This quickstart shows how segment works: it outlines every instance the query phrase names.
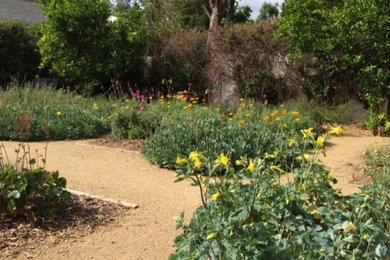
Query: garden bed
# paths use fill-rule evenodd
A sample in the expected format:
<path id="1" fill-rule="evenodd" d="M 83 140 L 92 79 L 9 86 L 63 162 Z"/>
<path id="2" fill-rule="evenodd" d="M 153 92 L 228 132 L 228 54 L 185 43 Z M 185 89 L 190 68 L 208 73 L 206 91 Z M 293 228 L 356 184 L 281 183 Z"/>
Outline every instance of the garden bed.
<path id="1" fill-rule="evenodd" d="M 32 224 L 28 223 L 23 219 L 14 219 L 0 214 L 0 258 L 34 258 L 46 249 L 50 248 L 58 244 L 70 241 L 74 239 L 86 236 L 94 232 L 98 226 L 107 225 L 116 221 L 119 217 L 127 214 L 130 210 L 117 204 L 89 197 L 72 195 L 74 203 L 70 205 L 61 205 L 61 212 L 54 223 L 44 221 L 38 224 Z"/>

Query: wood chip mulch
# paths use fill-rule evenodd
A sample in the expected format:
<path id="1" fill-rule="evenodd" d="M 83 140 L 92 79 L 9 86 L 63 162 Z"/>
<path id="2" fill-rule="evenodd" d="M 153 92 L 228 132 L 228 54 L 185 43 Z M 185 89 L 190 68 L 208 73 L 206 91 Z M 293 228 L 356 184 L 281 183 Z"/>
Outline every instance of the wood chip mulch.
<path id="1" fill-rule="evenodd" d="M 116 221 L 120 217 L 130 213 L 132 209 L 127 209 L 117 204 L 83 196 L 78 196 L 72 195 L 73 203 L 70 205 L 61 205 L 61 211 L 54 222 L 44 221 L 35 224 L 26 222 L 26 220 L 21 218 L 12 218 L 8 216 L 0 214 L 0 259 L 9 258 L 9 259 L 18 258 L 28 259 L 35 258 L 46 248 L 52 247 L 57 244 L 78 239 L 94 232 L 98 226 L 107 225 Z"/>

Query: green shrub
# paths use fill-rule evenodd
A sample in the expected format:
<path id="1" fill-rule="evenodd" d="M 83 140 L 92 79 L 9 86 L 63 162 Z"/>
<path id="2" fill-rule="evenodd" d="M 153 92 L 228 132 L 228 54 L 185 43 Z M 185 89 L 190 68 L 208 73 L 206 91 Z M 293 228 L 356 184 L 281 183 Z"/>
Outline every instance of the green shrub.
<path id="1" fill-rule="evenodd" d="M 31 80 L 38 72 L 38 68 L 40 61 L 40 56 L 38 50 L 37 43 L 39 36 L 37 32 L 32 30 L 28 27 L 16 22 L 4 21 L 0 21 L 0 85 L 4 86 L 14 78 L 25 80 Z"/>
<path id="2" fill-rule="evenodd" d="M 106 101 L 98 99 L 88 99 L 63 91 L 57 91 L 49 88 L 45 89 L 25 88 L 24 89 L 15 87 L 0 93 L 0 139 L 5 140 L 46 140 L 48 137 L 54 140 L 71 139 L 92 138 L 108 132 L 110 128 L 108 123 L 103 121 L 101 118 L 109 114 L 111 109 L 108 105 Z M 49 129 L 49 136 L 46 134 Z"/>
<path id="3" fill-rule="evenodd" d="M 312 159 L 299 163 L 293 163 L 288 178 L 278 162 L 261 157 L 253 158 L 234 163 L 230 156 L 206 157 L 199 153 L 191 153 L 188 157 L 178 158 L 179 168 L 176 180 L 190 179 L 200 187 L 203 206 L 197 209 L 189 224 L 184 224 L 183 215 L 176 217 L 177 227 L 183 229 L 183 234 L 175 239 L 177 250 L 169 259 L 347 259 L 387 259 L 390 255 L 389 245 L 390 239 L 389 224 L 390 202 L 387 188 L 381 185 L 364 187 L 361 193 L 342 197 L 339 191 L 333 189 L 330 184 L 336 181 L 325 167 L 316 163 L 317 155 L 324 150 L 321 146 L 315 152 Z M 239 164 L 240 168 L 232 167 Z M 222 170 L 225 174 L 219 175 Z"/>
<path id="4" fill-rule="evenodd" d="M 222 112 L 220 108 L 216 107 L 215 109 L 177 102 L 172 104 L 170 112 L 164 116 L 158 129 L 147 141 L 143 147 L 143 154 L 151 161 L 161 166 L 169 168 L 175 168 L 176 159 L 178 155 L 182 156 L 188 154 L 193 151 L 202 151 L 207 157 L 215 157 L 223 152 L 230 154 L 232 160 L 239 160 L 241 157 L 252 158 L 266 153 L 271 154 L 280 154 L 280 151 L 284 151 L 289 150 L 288 156 L 291 158 L 295 151 L 295 147 L 291 148 L 286 140 L 292 139 L 296 139 L 296 145 L 301 148 L 304 144 L 296 137 L 301 135 L 301 130 L 312 126 L 312 122 L 302 117 L 299 118 L 299 122 L 295 122 L 295 117 L 283 109 L 277 110 L 269 116 L 261 115 L 252 108 L 241 110 L 237 113 Z"/>
<path id="5" fill-rule="evenodd" d="M 49 67 L 52 71 L 65 78 L 70 83 L 80 83 L 98 81 L 103 83 L 112 77 L 118 78 L 137 79 L 142 75 L 143 56 L 145 49 L 147 32 L 143 28 L 142 10 L 138 5 L 134 5 L 126 11 L 116 14 L 118 19 L 114 22 L 109 22 L 108 19 L 111 13 L 109 1 L 87 0 L 83 1 L 67 0 L 56 1 L 48 0 L 41 0 L 41 7 L 47 18 L 47 22 L 42 27 L 43 35 L 38 44 L 42 59 L 42 64 Z"/>
<path id="6" fill-rule="evenodd" d="M 108 117 L 111 124 L 111 133 L 110 137 L 114 139 L 144 139 L 150 137 L 156 130 L 159 126 L 164 113 L 168 112 L 165 103 L 157 102 L 145 103 L 147 102 L 138 102 L 135 98 L 121 104 L 112 104 L 116 108 L 113 114 Z"/>

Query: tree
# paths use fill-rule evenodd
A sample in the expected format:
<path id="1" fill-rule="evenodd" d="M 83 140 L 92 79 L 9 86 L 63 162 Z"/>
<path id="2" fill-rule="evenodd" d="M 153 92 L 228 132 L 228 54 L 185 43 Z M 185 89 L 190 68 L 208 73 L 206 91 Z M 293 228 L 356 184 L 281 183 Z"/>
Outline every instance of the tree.
<path id="1" fill-rule="evenodd" d="M 251 16 L 252 10 L 249 6 L 241 6 L 243 7 L 238 7 L 235 12 L 233 20 L 234 23 L 244 23 L 249 21 Z"/>
<path id="2" fill-rule="evenodd" d="M 118 20 L 113 23 L 108 22 L 107 18 L 111 15 L 110 2 L 103 0 L 41 0 L 42 9 L 48 21 L 43 25 L 43 36 L 39 42 L 39 47 L 42 58 L 42 66 L 49 66 L 52 71 L 65 78 L 66 82 L 77 83 L 95 81 L 106 82 L 112 77 L 122 78 L 140 75 L 138 70 L 141 66 L 146 42 L 146 34 L 143 23 L 143 10 L 137 5 L 118 15 Z"/>
<path id="3" fill-rule="evenodd" d="M 296 56 L 308 53 L 312 55 L 326 66 L 328 75 L 351 74 L 354 82 L 361 88 L 372 111 L 378 111 L 379 104 L 387 103 L 390 95 L 390 60 L 387 56 L 390 52 L 390 9 L 387 0 L 350 0 L 340 1 L 318 0 L 314 1 L 302 0 L 286 0 L 283 12 L 283 16 L 280 26 L 280 34 L 287 37 L 291 40 Z M 387 105 L 380 110 L 387 113 Z M 345 78 L 350 81 L 349 77 Z"/>
<path id="4" fill-rule="evenodd" d="M 264 2 L 260 9 L 259 14 L 257 18 L 257 21 L 270 20 L 272 20 L 279 17 L 279 6 L 277 3 L 275 4 Z"/>

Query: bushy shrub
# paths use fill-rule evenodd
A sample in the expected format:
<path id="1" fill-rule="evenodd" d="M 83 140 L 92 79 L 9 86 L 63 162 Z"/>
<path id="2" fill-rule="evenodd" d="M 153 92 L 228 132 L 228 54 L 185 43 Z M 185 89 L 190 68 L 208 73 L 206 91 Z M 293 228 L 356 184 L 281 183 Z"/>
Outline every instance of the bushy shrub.
<path id="1" fill-rule="evenodd" d="M 292 154 L 288 154 L 289 158 L 294 154 L 294 149 L 288 146 L 285 141 L 294 138 L 298 141 L 293 143 L 298 146 L 303 146 L 296 137 L 301 135 L 300 130 L 308 128 L 312 126 L 312 122 L 303 117 L 301 117 L 297 111 L 288 111 L 283 108 L 277 109 L 271 113 L 262 115 L 257 112 L 252 104 L 242 104 L 240 110 L 236 113 L 225 111 L 218 107 L 210 108 L 180 102 L 172 103 L 172 107 L 170 113 L 164 116 L 160 126 L 155 133 L 148 139 L 143 148 L 144 155 L 153 162 L 161 166 L 170 168 L 174 168 L 177 156 L 179 155 L 183 156 L 193 151 L 203 151 L 207 157 L 215 157 L 222 152 L 229 153 L 233 160 L 238 160 L 242 157 L 251 158 L 267 153 L 274 154 L 277 158 L 281 151 L 290 150 Z"/>
<path id="2" fill-rule="evenodd" d="M 96 80 L 102 83 L 106 82 L 112 77 L 136 80 L 142 75 L 143 61 L 147 34 L 143 27 L 142 10 L 138 5 L 134 5 L 126 11 L 116 14 L 118 19 L 113 22 L 107 21 L 111 13 L 109 1 L 87 0 L 83 1 L 69 0 L 54 1 L 50 0 L 41 0 L 42 9 L 47 18 L 47 22 L 43 26 L 43 36 L 38 43 L 42 59 L 42 64 L 47 66 L 71 83 L 89 82 Z"/>
<path id="3" fill-rule="evenodd" d="M 238 94 L 242 97 L 260 99 L 262 94 L 267 94 L 270 102 L 274 103 L 278 103 L 295 96 L 298 92 L 297 86 L 292 84 L 293 73 L 290 65 L 287 61 L 287 55 L 290 48 L 288 40 L 278 38 L 276 34 L 277 30 L 277 23 L 273 21 L 265 21 L 260 23 L 236 25 L 220 30 L 217 39 L 218 50 L 227 57 L 232 66 L 234 79 L 238 86 Z"/>
<path id="4" fill-rule="evenodd" d="M 210 158 L 195 152 L 177 160 L 179 166 L 177 180 L 190 179 L 200 187 L 203 206 L 197 209 L 189 224 L 184 224 L 183 214 L 176 218 L 178 228 L 182 228 L 184 233 L 175 239 L 177 250 L 169 259 L 328 259 L 384 259 L 390 256 L 389 244 L 390 240 L 389 221 L 390 199 L 386 188 L 382 185 L 364 187 L 361 193 L 344 197 L 329 184 L 336 182 L 329 170 L 317 163 L 316 158 L 324 149 L 317 140 L 315 145 L 317 149 L 312 158 L 299 163 L 293 163 L 289 174 L 280 168 L 280 164 L 262 157 L 252 158 L 234 162 L 229 155 L 224 154 Z M 297 157 L 294 162 L 301 161 Z M 238 170 L 233 164 L 239 165 Z M 222 170 L 225 174 L 219 175 Z"/>
<path id="5" fill-rule="evenodd" d="M 57 91 L 52 89 L 18 88 L 13 88 L 7 91 L 0 92 L 0 139 L 5 140 L 45 140 L 49 138 L 53 140 L 89 138 L 98 136 L 109 131 L 109 124 L 100 118 L 108 114 L 110 109 L 104 101 L 97 99 L 93 100 L 84 98 L 64 91 Z M 93 105 L 97 102 L 99 104 Z"/>
<path id="6" fill-rule="evenodd" d="M 157 102 L 145 103 L 147 102 L 139 102 L 135 99 L 130 100 L 128 98 L 123 104 L 114 104 L 115 109 L 112 114 L 108 116 L 111 126 L 111 133 L 110 137 L 114 139 L 144 139 L 150 137 L 156 130 L 159 126 L 164 113 L 168 112 L 165 103 Z"/>
<path id="7" fill-rule="evenodd" d="M 207 33 L 205 32 L 194 29 L 188 31 L 178 32 L 173 35 L 169 35 L 165 38 L 161 39 L 162 43 L 161 54 L 155 58 L 154 65 L 154 77 L 159 77 L 153 81 L 159 81 L 163 78 L 168 78 L 172 77 L 172 92 L 187 90 L 187 84 L 191 82 L 192 84 L 192 91 L 195 91 L 198 95 L 202 95 L 206 89 L 207 76 L 205 68 L 206 68 L 209 61 L 206 44 L 207 44 Z"/>
<path id="8" fill-rule="evenodd" d="M 40 61 L 40 57 L 37 45 L 39 35 L 36 30 L 32 30 L 28 27 L 17 22 L 4 21 L 0 21 L 0 85 L 4 86 L 14 78 L 25 80 L 31 80 L 38 72 L 38 68 Z"/>

